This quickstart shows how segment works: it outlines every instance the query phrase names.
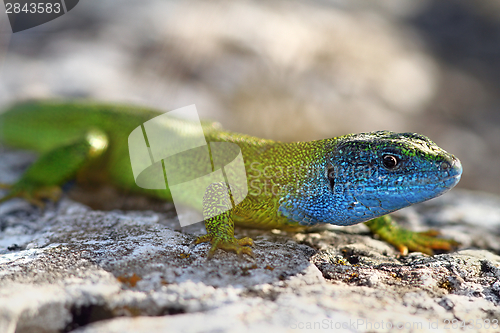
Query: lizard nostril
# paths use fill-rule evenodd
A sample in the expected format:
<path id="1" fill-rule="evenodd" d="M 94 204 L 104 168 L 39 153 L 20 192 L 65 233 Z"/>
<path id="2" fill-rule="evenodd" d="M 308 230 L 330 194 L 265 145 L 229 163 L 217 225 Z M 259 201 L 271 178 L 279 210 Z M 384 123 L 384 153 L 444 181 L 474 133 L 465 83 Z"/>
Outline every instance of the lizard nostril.
<path id="1" fill-rule="evenodd" d="M 459 159 L 458 160 L 455 156 L 451 156 L 451 158 L 447 160 L 440 163 L 439 166 L 440 170 L 450 173 L 450 176 L 454 175 L 458 175 L 462 174 L 462 166 Z"/>
<path id="2" fill-rule="evenodd" d="M 442 170 L 448 170 L 451 166 L 449 162 L 442 162 L 440 166 Z"/>

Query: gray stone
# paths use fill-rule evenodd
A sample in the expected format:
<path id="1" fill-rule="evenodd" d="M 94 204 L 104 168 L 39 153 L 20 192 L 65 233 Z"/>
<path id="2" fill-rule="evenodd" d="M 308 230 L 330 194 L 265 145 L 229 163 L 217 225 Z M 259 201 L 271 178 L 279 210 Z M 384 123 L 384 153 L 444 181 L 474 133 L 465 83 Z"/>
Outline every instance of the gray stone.
<path id="1" fill-rule="evenodd" d="M 500 168 L 492 167 L 500 164 L 500 138 L 498 110 L 500 106 L 500 18 L 498 0 L 409 1 L 405 0 L 376 1 L 358 0 L 313 1 L 302 2 L 279 0 L 261 2 L 233 1 L 222 4 L 202 1 L 128 0 L 101 0 L 97 1 L 80 1 L 77 7 L 62 17 L 22 33 L 11 34 L 6 19 L 0 23 L 0 54 L 2 69 L 0 80 L 0 107 L 27 98 L 85 98 L 112 103 L 130 103 L 153 107 L 166 111 L 195 103 L 202 118 L 220 121 L 228 130 L 284 141 L 309 140 L 375 130 L 413 131 L 427 135 L 442 147 L 460 158 L 464 166 L 464 176 L 459 186 L 500 194 Z"/>
<path id="2" fill-rule="evenodd" d="M 444 196 L 393 214 L 398 221 L 418 230 L 433 227 L 460 240 L 464 244 L 458 251 L 430 256 L 414 253 L 402 258 L 393 247 L 370 236 L 365 226 L 315 228 L 308 232 L 295 234 L 278 231 L 236 230 L 237 236 L 252 236 L 255 241 L 255 259 L 218 251 L 211 261 L 206 258 L 208 244 L 193 245 L 194 238 L 204 232 L 200 224 L 181 229 L 173 212 L 94 210 L 65 196 L 58 204 L 50 204 L 42 211 L 19 199 L 0 204 L 0 332 L 162 332 L 166 330 L 178 332 L 284 331 L 340 331 L 353 332 L 376 331 L 433 331 L 466 325 L 471 332 L 487 331 L 484 325 L 494 325 L 500 314 L 500 259 L 497 254 L 500 197 L 466 191 L 454 191 Z M 8 154 L 0 180 L 15 178 L 22 170 L 14 166 L 25 154 L 8 151 L 0 155 L 0 159 Z"/>

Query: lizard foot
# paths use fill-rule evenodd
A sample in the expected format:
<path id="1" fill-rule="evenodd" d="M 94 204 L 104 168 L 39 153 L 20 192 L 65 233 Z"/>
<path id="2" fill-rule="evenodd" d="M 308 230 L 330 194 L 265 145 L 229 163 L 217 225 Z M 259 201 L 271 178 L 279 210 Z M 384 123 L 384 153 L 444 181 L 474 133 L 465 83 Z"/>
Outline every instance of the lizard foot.
<path id="1" fill-rule="evenodd" d="M 42 200 L 47 199 L 56 202 L 60 199 L 62 192 L 61 188 L 58 186 L 51 186 L 41 187 L 34 189 L 20 189 L 13 185 L 1 184 L 1 188 L 6 188 L 11 190 L 6 196 L 0 198 L 0 203 L 1 203 L 16 197 L 22 198 L 37 206 L 42 209 L 44 208 L 45 204 Z"/>
<path id="2" fill-rule="evenodd" d="M 429 255 L 433 255 L 435 250 L 442 250 L 449 251 L 461 244 L 452 239 L 438 238 L 439 232 L 435 230 L 431 230 L 424 232 L 415 232 L 399 227 L 389 216 L 384 216 L 370 221 L 366 223 L 373 233 L 379 235 L 380 238 L 396 247 L 402 255 L 407 255 L 409 251 L 416 252 L 421 252 Z"/>
<path id="3" fill-rule="evenodd" d="M 221 249 L 228 252 L 234 252 L 241 256 L 245 254 L 249 256 L 254 257 L 253 251 L 249 246 L 253 246 L 253 240 L 248 237 L 237 239 L 233 237 L 220 237 L 210 234 L 209 234 L 198 237 L 194 244 L 198 244 L 206 242 L 210 242 L 212 245 L 208 253 L 208 258 L 212 258 L 214 254 L 217 249 Z"/>
<path id="4" fill-rule="evenodd" d="M 439 231 L 431 230 L 424 232 L 415 232 L 401 228 L 394 236 L 394 240 L 389 242 L 392 244 L 399 250 L 402 255 L 407 255 L 409 251 L 416 252 L 421 252 L 429 255 L 433 255 L 435 250 L 442 250 L 449 251 L 461 244 L 452 239 L 438 238 L 434 237 L 439 235 Z"/>

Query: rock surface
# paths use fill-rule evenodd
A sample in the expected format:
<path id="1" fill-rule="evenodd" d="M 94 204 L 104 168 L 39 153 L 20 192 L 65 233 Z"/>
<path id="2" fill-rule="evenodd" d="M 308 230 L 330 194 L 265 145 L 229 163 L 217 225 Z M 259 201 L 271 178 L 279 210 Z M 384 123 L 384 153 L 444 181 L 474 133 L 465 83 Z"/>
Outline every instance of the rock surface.
<path id="1" fill-rule="evenodd" d="M 207 244 L 193 246 L 192 241 L 204 231 L 200 224 L 181 229 L 167 203 L 164 211 L 98 211 L 65 197 L 58 204 L 48 204 L 44 212 L 17 198 L 0 205 L 0 331 L 8 333 L 39 332 L 221 332 L 289 332 L 293 331 L 398 332 L 444 332 L 462 326 L 471 332 L 495 332 L 500 315 L 500 257 L 495 254 L 499 252 L 500 198 L 475 192 L 453 191 L 442 197 L 401 211 L 394 216 L 414 229 L 436 228 L 462 242 L 459 251 L 430 257 L 416 252 L 402 258 L 394 248 L 371 237 L 364 226 L 318 228 L 307 233 L 292 234 L 276 231 L 236 230 L 238 236 L 252 236 L 255 241 L 255 260 L 220 251 L 210 260 L 206 260 Z M 0 181 L 14 180 L 33 155 L 5 150 L 1 155 Z"/>

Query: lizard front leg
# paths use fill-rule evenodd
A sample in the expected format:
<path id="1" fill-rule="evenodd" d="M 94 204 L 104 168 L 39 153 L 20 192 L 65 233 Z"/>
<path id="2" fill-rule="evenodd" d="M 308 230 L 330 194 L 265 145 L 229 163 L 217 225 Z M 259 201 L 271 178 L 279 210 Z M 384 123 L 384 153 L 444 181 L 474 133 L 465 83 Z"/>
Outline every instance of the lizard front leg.
<path id="1" fill-rule="evenodd" d="M 208 257 L 211 258 L 217 249 L 234 252 L 239 255 L 246 254 L 253 257 L 252 249 L 248 246 L 253 246 L 253 240 L 248 237 L 237 239 L 234 236 L 234 223 L 232 215 L 233 213 L 232 201 L 226 184 L 222 182 L 211 184 L 206 191 L 203 200 L 203 212 L 205 219 L 205 225 L 207 230 L 207 234 L 197 238 L 194 244 L 199 244 L 205 242 L 210 242 L 212 246 L 208 253 Z"/>

